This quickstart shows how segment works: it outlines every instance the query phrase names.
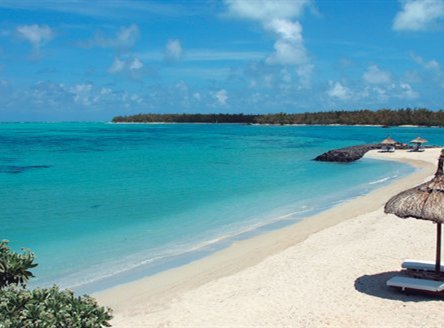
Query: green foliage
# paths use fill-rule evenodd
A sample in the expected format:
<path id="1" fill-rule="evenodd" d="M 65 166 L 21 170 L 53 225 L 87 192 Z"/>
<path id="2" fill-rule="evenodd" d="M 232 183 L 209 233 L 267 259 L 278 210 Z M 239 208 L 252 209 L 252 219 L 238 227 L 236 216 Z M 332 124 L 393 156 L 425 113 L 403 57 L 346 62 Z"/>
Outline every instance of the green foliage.
<path id="1" fill-rule="evenodd" d="M 9 286 L 0 291 L 0 327 L 11 328 L 27 327 L 31 328 L 68 327 L 90 328 L 97 327 L 110 327 L 109 321 L 112 317 L 107 308 L 100 307 L 95 300 L 88 296 L 77 297 L 69 290 L 61 290 L 56 286 L 50 288 L 27 290 L 22 287 L 16 286 Z"/>
<path id="2" fill-rule="evenodd" d="M 26 282 L 34 275 L 28 270 L 38 266 L 34 261 L 34 254 L 28 250 L 24 250 L 22 254 L 12 252 L 8 246 L 8 241 L 0 241 L 0 328 L 51 328 L 56 327 L 65 328 L 89 328 L 110 327 L 109 321 L 112 317 L 110 309 L 99 306 L 94 299 L 86 295 L 77 297 L 69 290 L 61 290 L 57 287 L 29 290 L 25 289 Z"/>
<path id="3" fill-rule="evenodd" d="M 381 125 L 385 126 L 408 125 L 433 126 L 444 126 L 444 111 L 432 111 L 425 109 L 412 109 L 408 108 L 399 110 L 383 109 L 375 111 L 369 110 L 316 112 L 292 114 L 282 113 L 259 115 L 229 114 L 141 114 L 126 116 L 120 116 L 114 117 L 112 121 L 116 123 L 123 122 L 146 123 L 160 122 L 173 123 L 233 123 L 256 124 L 306 124 L 310 125 L 317 124 L 370 125 Z"/>
<path id="4" fill-rule="evenodd" d="M 0 289 L 10 284 L 18 284 L 23 285 L 34 275 L 28 270 L 38 266 L 34 261 L 34 254 L 28 250 L 23 250 L 23 253 L 21 254 L 15 252 L 11 252 L 7 240 L 2 240 L 4 241 L 0 241 Z"/>
<path id="5" fill-rule="evenodd" d="M 252 123 L 255 115 L 233 114 L 136 114 L 138 115 L 124 116 L 118 116 L 113 118 L 112 122 L 129 122 L 140 123 L 155 122 L 178 123 Z"/>

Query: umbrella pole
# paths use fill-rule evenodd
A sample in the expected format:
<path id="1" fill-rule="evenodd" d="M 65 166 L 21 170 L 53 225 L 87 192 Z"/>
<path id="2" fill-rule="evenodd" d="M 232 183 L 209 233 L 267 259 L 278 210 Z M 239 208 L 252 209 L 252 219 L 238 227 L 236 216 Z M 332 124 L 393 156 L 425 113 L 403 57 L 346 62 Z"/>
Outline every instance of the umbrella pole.
<path id="1" fill-rule="evenodd" d="M 439 274 L 441 270 L 441 231 L 442 233 L 441 227 L 441 223 L 437 223 L 437 235 L 436 254 L 436 261 L 435 272 Z"/>

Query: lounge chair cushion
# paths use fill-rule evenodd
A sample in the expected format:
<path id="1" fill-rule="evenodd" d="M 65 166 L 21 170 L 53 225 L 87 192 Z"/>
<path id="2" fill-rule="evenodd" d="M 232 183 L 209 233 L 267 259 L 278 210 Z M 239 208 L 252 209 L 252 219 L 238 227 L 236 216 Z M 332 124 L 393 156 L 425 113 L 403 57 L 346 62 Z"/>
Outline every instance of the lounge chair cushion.
<path id="1" fill-rule="evenodd" d="M 435 271 L 435 262 L 431 261 L 425 261 L 406 259 L 402 264 L 402 268 L 410 270 L 425 271 Z M 441 271 L 444 272 L 444 265 L 441 265 Z"/>
<path id="2" fill-rule="evenodd" d="M 388 280 L 386 284 L 389 286 L 402 288 L 403 290 L 406 288 L 425 291 L 436 292 L 440 292 L 444 290 L 444 281 L 439 281 L 424 279 L 412 278 L 401 276 L 395 276 Z"/>

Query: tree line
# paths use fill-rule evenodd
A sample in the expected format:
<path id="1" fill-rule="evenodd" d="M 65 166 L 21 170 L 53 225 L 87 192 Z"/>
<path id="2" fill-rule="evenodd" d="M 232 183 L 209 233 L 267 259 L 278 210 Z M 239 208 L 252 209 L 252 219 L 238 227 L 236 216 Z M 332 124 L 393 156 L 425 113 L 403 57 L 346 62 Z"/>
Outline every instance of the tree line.
<path id="1" fill-rule="evenodd" d="M 262 114 L 153 114 L 140 114 L 124 116 L 116 116 L 111 121 L 115 123 L 158 123 L 162 122 L 167 123 L 232 123 L 255 124 L 272 124 L 281 125 L 292 124 L 325 125 L 332 124 L 355 125 L 380 125 L 387 126 L 408 125 L 431 126 L 444 126 L 444 110 L 433 111 L 426 109 L 413 109 L 407 108 L 398 110 L 386 109 L 382 109 L 374 111 L 370 110 L 344 111 L 346 110 L 336 111 L 316 112 L 296 113 L 292 114 L 286 113 Z"/>

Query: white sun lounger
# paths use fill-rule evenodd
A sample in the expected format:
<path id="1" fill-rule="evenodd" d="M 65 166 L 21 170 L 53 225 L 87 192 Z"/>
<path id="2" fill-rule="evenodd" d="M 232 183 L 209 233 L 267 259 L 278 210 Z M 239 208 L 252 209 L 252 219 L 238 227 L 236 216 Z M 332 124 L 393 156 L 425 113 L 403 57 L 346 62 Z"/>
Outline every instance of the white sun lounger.
<path id="1" fill-rule="evenodd" d="M 405 276 L 394 276 L 386 282 L 387 286 L 396 287 L 400 287 L 403 291 L 406 289 L 410 289 L 438 293 L 444 291 L 444 281 L 439 281 L 424 279 L 404 277 Z"/>
<path id="2" fill-rule="evenodd" d="M 431 261 L 425 261 L 406 259 L 402 264 L 402 268 L 410 270 L 421 271 L 435 271 L 435 262 Z M 441 271 L 444 272 L 444 265 L 441 265 Z"/>

